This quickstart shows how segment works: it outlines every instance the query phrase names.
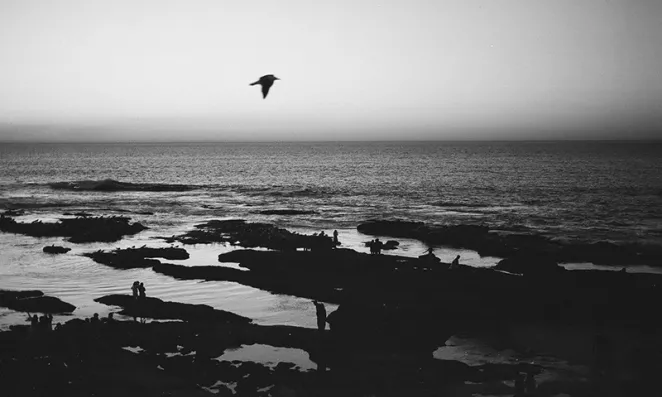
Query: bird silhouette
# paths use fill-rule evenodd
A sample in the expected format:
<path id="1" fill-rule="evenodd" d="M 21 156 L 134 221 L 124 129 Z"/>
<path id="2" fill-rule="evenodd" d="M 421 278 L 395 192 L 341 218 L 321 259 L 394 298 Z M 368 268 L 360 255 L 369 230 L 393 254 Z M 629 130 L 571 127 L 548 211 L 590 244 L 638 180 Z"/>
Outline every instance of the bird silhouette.
<path id="1" fill-rule="evenodd" d="M 265 75 L 261 77 L 255 82 L 251 83 L 250 86 L 257 85 L 261 85 L 263 97 L 263 99 L 267 97 L 269 90 L 273 84 L 275 80 L 281 80 L 270 73 L 269 75 Z"/>

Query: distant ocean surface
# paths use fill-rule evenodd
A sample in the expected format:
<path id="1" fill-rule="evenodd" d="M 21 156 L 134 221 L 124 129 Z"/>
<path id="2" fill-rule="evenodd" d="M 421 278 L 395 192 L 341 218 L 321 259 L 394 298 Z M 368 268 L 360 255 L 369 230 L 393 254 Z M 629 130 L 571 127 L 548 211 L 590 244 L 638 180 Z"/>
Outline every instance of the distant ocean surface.
<path id="1" fill-rule="evenodd" d="M 180 234 L 207 220 L 235 218 L 266 222 L 304 233 L 338 229 L 343 246 L 367 253 L 363 243 L 373 237 L 359 234 L 355 227 L 364 220 L 394 218 L 444 224 L 484 224 L 502 231 L 534 232 L 565 240 L 662 243 L 662 143 L 611 143 L 589 142 L 544 143 L 274 143 L 116 144 L 0 144 L 0 209 L 26 209 L 17 221 L 54 221 L 66 212 L 86 211 L 95 215 L 126 215 L 150 228 L 116 243 L 71 244 L 62 238 L 37 238 L 0 232 L 0 289 L 38 289 L 78 306 L 74 316 L 103 315 L 114 309 L 93 302 L 94 298 L 113 293 L 129 294 L 132 281 L 144 280 L 149 296 L 187 303 L 202 303 L 249 317 L 262 324 L 282 324 L 315 327 L 314 306 L 305 299 L 275 294 L 234 283 L 177 280 L 145 269 L 118 270 L 96 263 L 80 254 L 96 250 L 135 246 L 168 246 L 159 237 Z M 205 265 L 236 266 L 217 262 L 217 254 L 235 249 L 227 244 L 185 246 L 192 258 L 177 263 L 189 266 Z M 462 263 L 477 266 L 495 265 L 499 258 L 482 258 L 472 251 L 436 247 L 434 253 L 446 263 L 462 253 Z M 148 191 L 88 191 L 106 179 L 135 184 Z M 394 255 L 419 256 L 427 249 L 421 242 L 399 238 L 400 244 Z M 0 329 L 26 321 L 23 314 L 0 308 Z M 41 248 L 52 243 L 73 248 L 68 254 L 54 256 L 43 253 Z M 316 212 L 303 215 L 262 215 L 261 210 L 294 209 Z M 160 192 L 156 184 L 179 185 Z"/>
<path id="2" fill-rule="evenodd" d="M 170 220 L 190 216 L 213 217 L 221 216 L 276 222 L 289 227 L 336 228 L 356 227 L 358 222 L 372 218 L 398 218 L 437 223 L 483 223 L 497 229 L 536 232 L 564 239 L 627 241 L 634 240 L 662 244 L 662 142 L 464 143 L 204 143 L 180 144 L 0 144 L 0 208 L 20 208 L 51 212 L 56 208 L 96 209 L 109 208 L 167 214 Z M 100 192 L 56 190 L 50 187 L 52 183 L 105 179 L 144 184 L 183 184 L 194 189 L 178 192 Z M 291 208 L 318 211 L 316 215 L 286 216 L 260 216 L 260 210 Z"/>

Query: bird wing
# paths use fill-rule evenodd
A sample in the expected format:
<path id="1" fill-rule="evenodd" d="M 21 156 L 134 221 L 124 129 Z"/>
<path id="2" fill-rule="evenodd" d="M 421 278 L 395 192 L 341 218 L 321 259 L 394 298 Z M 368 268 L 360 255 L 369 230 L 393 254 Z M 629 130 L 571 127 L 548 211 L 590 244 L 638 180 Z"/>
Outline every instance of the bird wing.
<path id="1" fill-rule="evenodd" d="M 269 90 L 273 83 L 263 83 L 262 85 L 262 89 L 263 99 L 267 97 Z"/>

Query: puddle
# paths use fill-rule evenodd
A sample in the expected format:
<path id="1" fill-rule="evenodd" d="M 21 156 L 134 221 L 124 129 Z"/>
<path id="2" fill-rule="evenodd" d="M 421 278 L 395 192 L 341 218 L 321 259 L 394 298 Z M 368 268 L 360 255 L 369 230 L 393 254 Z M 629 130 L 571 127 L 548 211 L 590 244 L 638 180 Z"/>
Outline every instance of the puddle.
<path id="1" fill-rule="evenodd" d="M 219 361 L 246 361 L 259 363 L 268 367 L 272 368 L 281 362 L 286 362 L 295 364 L 298 369 L 305 371 L 314 369 L 318 366 L 309 359 L 308 353 L 300 349 L 292 348 L 273 347 L 273 346 L 261 344 L 255 344 L 251 345 L 243 345 L 237 349 L 227 350 L 223 354 L 215 359 Z"/>

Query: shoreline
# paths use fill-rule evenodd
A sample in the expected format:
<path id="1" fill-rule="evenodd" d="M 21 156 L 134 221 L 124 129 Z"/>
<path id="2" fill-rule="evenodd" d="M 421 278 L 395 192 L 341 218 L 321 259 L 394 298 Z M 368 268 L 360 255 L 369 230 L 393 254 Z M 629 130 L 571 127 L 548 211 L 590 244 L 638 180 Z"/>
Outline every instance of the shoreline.
<path id="1" fill-rule="evenodd" d="M 48 255 L 41 253 L 27 254 L 43 258 L 47 263 L 68 262 L 73 264 L 66 266 L 76 270 L 83 269 L 91 276 L 97 273 L 93 264 L 80 259 L 80 254 L 100 249 L 125 248 L 147 244 L 154 247 L 166 247 L 170 245 L 154 238 L 166 234 L 180 234 L 192 229 L 195 221 L 176 224 L 168 229 L 148 229 L 134 236 L 128 236 L 115 243 L 100 243 L 72 244 L 64 242 L 61 237 L 39 238 L 4 233 L 0 234 L 0 239 L 6 241 L 3 245 L 15 243 L 25 247 L 39 247 L 52 244 L 64 244 L 74 249 L 70 253 L 51 259 Z M 5 275 L 0 282 L 0 288 L 12 288 L 43 289 L 50 294 L 67 299 L 74 298 L 76 305 L 84 309 L 78 315 L 89 316 L 98 308 L 88 302 L 84 302 L 74 296 L 82 292 L 80 287 L 72 290 L 70 282 L 65 282 L 62 288 L 58 288 L 49 282 L 40 283 L 38 279 L 28 282 L 29 278 L 22 276 Z M 240 246 L 233 246 L 225 244 L 211 244 L 191 245 L 175 244 L 175 246 L 185 248 L 192 254 L 188 260 L 170 262 L 188 266 L 208 265 L 225 266 L 236 269 L 243 269 L 232 263 L 222 264 L 217 261 L 217 254 L 243 248 Z M 444 262 L 448 263 L 457 255 L 461 255 L 463 264 L 479 267 L 486 267 L 495 265 L 501 258 L 481 257 L 475 251 L 445 247 L 438 247 L 432 252 Z M 362 234 L 353 227 L 352 229 L 339 229 L 339 239 L 343 243 L 342 247 L 365 253 L 370 251 L 363 243 L 377 236 Z M 408 238 L 396 238 L 401 244 L 392 254 L 415 258 L 425 252 L 426 245 L 419 240 Z M 151 269 L 131 271 L 134 277 L 122 277 L 130 285 L 130 278 L 150 278 L 152 286 L 162 283 L 169 285 L 186 283 L 182 281 L 174 282 L 151 274 Z M 620 268 L 587 264 L 560 264 L 568 270 L 595 270 L 616 271 Z M 14 248 L 15 255 L 9 245 L 9 256 L 4 257 L 9 261 L 22 261 L 26 256 L 22 248 Z M 46 220 L 59 218 L 54 212 L 52 216 L 43 217 L 39 214 L 29 214 L 19 217 L 20 220 L 31 221 L 38 219 Z M 628 268 L 628 272 L 662 273 L 662 269 L 632 266 Z M 121 284 L 115 288 L 107 284 L 99 287 L 106 292 L 124 292 Z M 310 228 L 287 228 L 295 232 L 308 234 L 316 231 Z M 159 296 L 177 298 L 177 294 L 173 291 L 165 294 L 158 289 L 153 291 Z M 203 303 L 204 298 L 198 297 L 190 303 Z M 0 315 L 0 326 L 8 321 Z M 188 284 L 194 289 L 199 289 L 196 282 Z M 82 294 L 88 297 L 95 296 L 89 292 Z M 314 327 L 313 322 L 308 322 L 305 326 Z M 385 241 L 390 236 L 378 236 Z M 141 220 L 149 219 L 149 216 L 141 216 Z M 289 321 L 283 324 L 294 324 Z M 42 269 L 44 273 L 49 269 Z"/>
<path id="2" fill-rule="evenodd" d="M 169 285 L 175 288 L 170 296 L 172 299 L 167 300 L 181 301 L 175 297 L 184 298 L 187 296 L 187 285 L 191 290 L 199 288 L 199 285 L 208 284 L 210 294 L 218 293 L 217 286 L 221 283 L 227 283 L 227 281 L 203 282 L 199 280 L 191 280 L 188 282 L 164 276 L 158 275 L 151 267 L 143 269 L 121 270 L 116 269 L 100 264 L 92 262 L 92 260 L 81 256 L 81 253 L 93 251 L 97 249 L 101 249 L 108 250 L 120 247 L 127 248 L 131 246 L 138 246 L 142 243 L 155 248 L 172 246 L 156 238 L 163 236 L 165 230 L 159 229 L 148 229 L 134 236 L 126 237 L 117 242 L 111 243 L 93 243 L 77 244 L 63 243 L 73 248 L 72 252 L 56 256 L 42 256 L 49 259 L 43 263 L 41 270 L 45 276 L 52 274 L 53 268 L 48 267 L 58 263 L 64 264 L 68 263 L 74 266 L 69 268 L 69 271 L 76 269 L 79 273 L 84 270 L 89 276 L 94 275 L 100 279 L 104 279 L 111 274 L 115 277 L 121 276 L 127 282 L 117 286 L 121 292 L 126 293 L 130 284 L 128 280 L 137 279 L 145 279 L 147 281 L 148 296 L 162 296 L 159 291 L 163 292 L 166 290 L 159 290 L 159 285 Z M 195 267 L 203 265 L 212 265 L 216 268 L 224 266 L 218 262 L 218 255 L 235 251 L 241 248 L 240 246 L 235 246 L 228 244 L 216 244 L 210 245 L 204 244 L 198 245 L 180 244 L 176 244 L 177 247 L 186 249 L 189 256 L 187 259 L 179 259 L 168 260 L 167 263 L 174 263 L 185 266 L 189 269 L 195 270 Z M 352 257 L 363 258 L 360 253 L 367 254 L 370 250 L 362 244 L 364 241 L 369 240 L 375 237 L 361 234 L 360 232 L 354 229 L 340 229 L 340 242 L 345 241 L 349 249 L 353 252 Z M 252 291 L 257 291 L 263 298 L 274 299 L 274 297 L 282 297 L 299 302 L 307 307 L 302 311 L 310 322 L 308 327 L 299 327 L 303 330 L 313 328 L 314 314 L 312 306 L 310 304 L 309 296 L 305 295 L 299 298 L 295 298 L 291 296 L 271 293 L 252 287 Z M 402 257 L 408 260 L 412 260 L 417 257 L 423 252 L 416 252 L 425 248 L 425 244 L 416 239 L 398 238 L 402 245 L 398 247 L 399 252 L 393 252 L 400 254 L 405 253 Z M 18 250 L 33 249 L 44 245 L 48 245 L 54 243 L 61 244 L 63 239 L 61 237 L 43 238 L 35 238 L 27 236 L 20 236 L 15 239 L 23 242 Z M 241 259 L 238 263 L 232 262 L 227 266 L 237 272 L 239 268 L 248 267 L 249 272 L 260 271 L 265 267 L 257 262 L 254 265 L 242 266 Z M 173 226 L 169 231 L 175 234 L 185 233 L 193 228 L 190 223 L 180 223 Z M 208 300 L 210 295 L 203 294 L 192 299 L 188 298 L 188 302 L 183 303 L 195 303 L 196 300 L 201 303 L 209 304 Z M 266 261 L 271 262 L 269 265 L 278 269 L 285 269 L 282 263 L 278 264 L 278 261 Z M 507 390 L 509 379 L 501 378 L 501 390 Z M 383 255 L 382 258 L 376 258 L 377 262 L 383 265 L 388 258 L 393 255 Z M 444 256 L 449 255 L 449 259 L 456 251 L 446 248 L 442 252 Z M 78 295 L 80 300 L 86 299 L 80 297 L 80 289 L 69 291 L 70 296 Z M 217 295 L 219 300 L 216 301 L 222 306 L 227 304 L 225 297 Z M 535 347 L 535 339 L 524 344 L 524 349 L 528 348 Z M 73 316 L 77 316 L 90 317 L 84 314 L 91 309 L 87 308 Z M 272 251 L 258 250 L 255 254 L 267 254 L 266 259 Z M 453 281 L 439 288 L 453 288 Z M 250 288 L 238 283 L 234 283 L 241 289 L 246 290 Z M 360 262 L 364 262 L 373 257 L 369 255 L 365 255 L 365 259 L 359 259 Z M 113 308 L 105 311 L 96 311 L 103 315 L 114 310 Z M 65 319 L 71 319 L 71 317 L 55 318 L 58 323 Z M 331 314 L 337 312 L 336 308 L 329 305 Z M 568 344 L 575 343 L 570 341 L 575 337 L 569 337 L 565 339 Z M 609 276 L 621 277 L 621 275 L 610 272 L 605 272 L 610 274 Z M 548 333 L 551 328 L 549 326 L 543 326 L 543 330 Z M 334 255 L 342 250 L 331 250 L 329 253 Z M 5 279 L 5 282 L 11 284 L 17 280 Z M 256 327 L 265 327 L 264 323 L 257 322 Z M 242 315 L 241 310 L 227 310 Z M 7 319 L 7 316 L 1 316 L 0 323 Z M 430 273 L 431 276 L 439 277 L 435 271 Z M 27 253 L 21 252 L 18 257 L 23 257 Z M 148 324 L 156 323 L 155 327 L 159 327 L 158 322 L 154 321 Z M 513 376 L 512 368 L 508 374 L 509 377 Z M 238 299 L 243 302 L 250 300 L 245 298 Z M 479 266 L 472 270 L 484 270 Z M 105 292 L 110 292 L 114 289 L 110 288 L 105 290 Z M 459 273 L 459 280 L 465 277 Z M 38 255 L 47 255 L 40 251 Z M 0 282 L 0 290 L 4 286 Z M 291 343 L 287 347 L 295 347 Z M 445 259 L 441 262 L 451 262 Z M 293 266 L 288 261 L 287 266 Z M 432 355 L 434 354 L 431 350 L 428 354 Z M 413 285 L 421 284 L 417 281 Z M 106 295 L 98 293 L 96 296 Z M 81 277 L 84 283 L 85 276 Z M 512 288 L 507 285 L 503 288 Z M 394 260 L 402 260 L 394 257 Z M 215 308 L 217 304 L 211 304 Z M 346 373 L 341 377 L 347 377 Z M 550 335 L 555 336 L 553 331 Z M 517 334 L 515 329 L 513 335 Z M 455 318 L 450 321 L 457 321 Z M 417 273 L 421 269 L 416 269 Z M 116 277 L 114 281 L 119 281 Z M 251 299 L 256 299 L 256 295 Z M 489 335 L 490 330 L 486 330 Z M 588 331 L 589 336 L 592 331 Z M 382 275 L 377 277 L 381 279 Z M 405 288 L 411 288 L 411 285 Z M 68 268 L 65 264 L 64 268 Z M 254 316 L 246 316 L 252 318 Z M 204 386 L 209 388 L 212 386 Z M 29 216 L 25 219 L 30 219 Z"/>

